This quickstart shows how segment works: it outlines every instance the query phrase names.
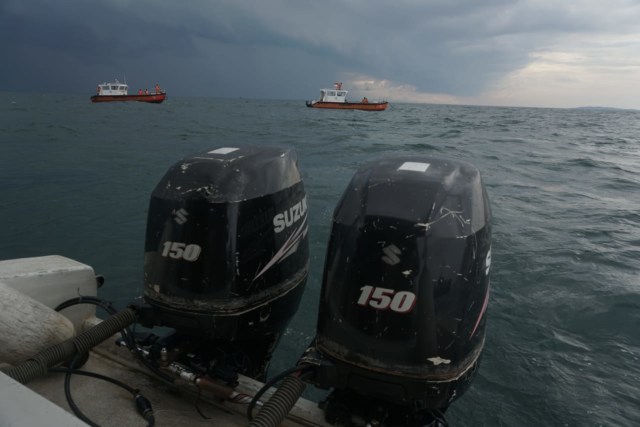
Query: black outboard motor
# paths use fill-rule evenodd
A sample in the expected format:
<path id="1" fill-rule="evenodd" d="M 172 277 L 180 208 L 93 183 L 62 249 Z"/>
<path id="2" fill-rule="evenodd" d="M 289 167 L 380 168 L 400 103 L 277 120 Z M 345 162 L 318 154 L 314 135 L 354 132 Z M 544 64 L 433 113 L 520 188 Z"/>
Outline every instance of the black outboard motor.
<path id="1" fill-rule="evenodd" d="M 478 170 L 465 162 L 412 156 L 380 160 L 363 167 L 356 173 L 335 210 L 324 272 L 316 338 L 301 360 L 302 364 L 316 365 L 315 385 L 335 389 L 324 403 L 327 421 L 351 425 L 356 420 L 377 425 L 431 425 L 446 408 L 467 389 L 476 371 L 485 339 L 485 315 L 489 294 L 489 271 L 491 255 L 491 215 L 487 195 Z"/>
<path id="2" fill-rule="evenodd" d="M 145 299 L 153 308 L 155 324 L 174 328 L 177 332 L 170 342 L 181 348 L 188 347 L 189 357 L 234 359 L 233 368 L 239 373 L 259 379 L 264 377 L 272 353 L 288 323 L 297 310 L 307 277 L 309 265 L 307 207 L 305 193 L 294 151 L 289 149 L 242 146 L 224 147 L 187 157 L 173 165 L 155 188 L 150 201 L 146 236 L 144 269 Z"/>

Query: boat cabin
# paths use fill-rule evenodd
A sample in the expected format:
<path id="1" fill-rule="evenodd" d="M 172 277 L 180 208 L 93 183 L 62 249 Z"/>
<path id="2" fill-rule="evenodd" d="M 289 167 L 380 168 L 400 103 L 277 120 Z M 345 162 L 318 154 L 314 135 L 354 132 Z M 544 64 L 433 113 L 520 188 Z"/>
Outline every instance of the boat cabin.
<path id="1" fill-rule="evenodd" d="M 121 83 L 116 79 L 115 82 L 108 83 L 106 82 L 98 85 L 97 94 L 102 96 L 117 95 L 128 95 L 128 85 Z"/>
<path id="2" fill-rule="evenodd" d="M 324 89 L 320 90 L 321 95 L 319 101 L 326 102 L 346 102 L 347 90 Z"/>
<path id="3" fill-rule="evenodd" d="M 343 83 L 335 83 L 333 89 L 320 89 L 320 97 L 319 102 L 337 102 L 344 103 L 346 102 L 346 98 L 348 91 L 341 89 Z"/>
<path id="4" fill-rule="evenodd" d="M 324 89 L 320 89 L 320 101 L 325 102 L 347 102 L 347 90 Z"/>

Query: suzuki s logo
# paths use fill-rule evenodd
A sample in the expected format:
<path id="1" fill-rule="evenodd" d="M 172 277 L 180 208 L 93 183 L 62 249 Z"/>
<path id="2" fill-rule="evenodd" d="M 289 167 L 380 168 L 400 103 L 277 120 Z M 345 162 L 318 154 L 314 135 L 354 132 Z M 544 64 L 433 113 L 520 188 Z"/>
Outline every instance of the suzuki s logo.
<path id="1" fill-rule="evenodd" d="M 274 216 L 273 220 L 274 230 L 275 233 L 278 233 L 291 226 L 303 218 L 307 210 L 306 195 L 302 200 L 283 212 L 280 213 Z"/>
<path id="2" fill-rule="evenodd" d="M 383 254 L 384 254 L 381 258 L 385 263 L 392 266 L 397 264 L 401 261 L 399 256 L 403 252 L 396 246 L 392 244 L 382 249 Z"/>
<path id="3" fill-rule="evenodd" d="M 182 208 L 178 210 L 174 210 L 173 214 L 175 215 L 174 219 L 177 223 L 181 225 L 185 224 L 188 220 L 188 218 L 189 212 Z"/>

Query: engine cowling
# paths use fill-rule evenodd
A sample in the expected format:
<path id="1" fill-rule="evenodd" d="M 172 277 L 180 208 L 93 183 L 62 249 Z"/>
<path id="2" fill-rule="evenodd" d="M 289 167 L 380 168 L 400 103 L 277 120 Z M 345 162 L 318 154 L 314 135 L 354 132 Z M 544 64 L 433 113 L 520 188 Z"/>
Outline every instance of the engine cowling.
<path id="1" fill-rule="evenodd" d="M 157 323 L 174 329 L 179 333 L 201 342 L 230 344 L 241 349 L 249 357 L 251 366 L 244 374 L 255 377 L 263 377 L 272 352 L 290 320 L 297 310 L 307 277 L 309 265 L 307 207 L 305 193 L 294 150 L 289 149 L 249 146 L 223 147 L 186 157 L 172 166 L 157 185 L 151 196 L 146 233 L 144 266 L 145 300 L 155 308 Z"/>
<path id="2" fill-rule="evenodd" d="M 342 403 L 351 401 L 363 406 L 371 402 L 384 402 L 411 410 L 443 410 L 467 389 L 477 368 L 485 339 L 485 313 L 489 297 L 491 250 L 491 214 L 487 194 L 478 170 L 468 163 L 440 158 L 411 156 L 383 159 L 364 166 L 357 171 L 334 211 L 332 229 L 325 262 L 316 338 L 308 353 L 320 353 L 325 369 L 320 369 L 315 381 L 320 387 L 336 389 Z"/>

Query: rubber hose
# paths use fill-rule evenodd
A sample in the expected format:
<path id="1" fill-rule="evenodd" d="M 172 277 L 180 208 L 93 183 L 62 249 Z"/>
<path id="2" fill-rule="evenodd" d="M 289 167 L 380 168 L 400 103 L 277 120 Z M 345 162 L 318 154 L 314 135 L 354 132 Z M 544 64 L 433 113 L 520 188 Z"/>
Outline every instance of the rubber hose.
<path id="1" fill-rule="evenodd" d="M 291 375 L 285 378 L 280 386 L 266 403 L 262 407 L 256 417 L 249 423 L 249 427 L 276 427 L 280 425 L 302 394 L 307 384 L 299 378 Z"/>
<path id="2" fill-rule="evenodd" d="M 78 353 L 86 353 L 93 347 L 109 338 L 118 332 L 136 321 L 137 315 L 135 311 L 129 308 L 126 308 L 93 327 L 74 337 L 45 349 L 16 366 L 3 369 L 2 371 L 7 375 L 20 383 L 24 384 L 38 377 L 47 373 L 48 369 L 74 357 Z"/>

